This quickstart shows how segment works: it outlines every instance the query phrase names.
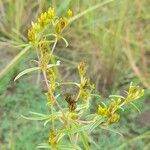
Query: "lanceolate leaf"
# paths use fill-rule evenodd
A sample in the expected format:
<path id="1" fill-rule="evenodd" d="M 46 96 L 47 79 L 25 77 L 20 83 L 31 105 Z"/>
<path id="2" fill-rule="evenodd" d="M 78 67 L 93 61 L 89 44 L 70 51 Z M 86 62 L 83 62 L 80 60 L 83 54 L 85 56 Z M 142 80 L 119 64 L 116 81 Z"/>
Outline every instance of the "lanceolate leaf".
<path id="1" fill-rule="evenodd" d="M 46 148 L 50 150 L 51 150 L 52 147 L 46 143 L 42 143 L 38 145 L 37 148 L 41 149 L 45 149 Z"/>
<path id="2" fill-rule="evenodd" d="M 16 76 L 14 80 L 15 81 L 21 77 L 22 76 L 26 74 L 40 69 L 39 67 L 32 67 L 34 68 L 30 68 L 23 71 Z"/>
<path id="3" fill-rule="evenodd" d="M 90 150 L 89 144 L 88 143 L 88 139 L 87 135 L 83 132 L 79 132 L 81 133 L 79 134 L 81 137 L 81 139 L 86 150 Z"/>
<path id="4" fill-rule="evenodd" d="M 130 102 L 131 105 L 140 113 L 141 113 L 140 109 L 132 102 Z"/>
<path id="5" fill-rule="evenodd" d="M 22 115 L 20 116 L 24 118 L 24 119 L 31 120 L 42 120 L 40 121 L 45 120 L 47 120 L 45 122 L 49 121 L 53 118 L 57 118 L 61 116 L 61 113 L 59 112 L 54 113 L 49 115 L 39 114 L 41 113 L 30 112 L 32 115 L 29 117 Z"/>
<path id="6" fill-rule="evenodd" d="M 50 116 L 44 117 L 28 117 L 21 115 L 22 118 L 29 120 L 40 120 L 43 121 L 41 120 L 46 120 L 50 118 Z"/>
<path id="7" fill-rule="evenodd" d="M 64 130 L 65 133 L 68 134 L 70 133 L 73 134 L 84 131 L 87 131 L 90 127 L 90 123 L 89 125 L 77 126 L 73 128 L 69 129 L 69 128 Z"/>
<path id="8" fill-rule="evenodd" d="M 97 127 L 104 121 L 104 117 L 102 120 L 102 118 L 98 118 L 90 127 L 88 131 L 90 133 L 91 132 Z"/>
<path id="9" fill-rule="evenodd" d="M 91 132 L 103 122 L 103 119 L 99 118 L 98 120 L 93 123 L 81 126 L 76 125 L 76 126 L 70 129 L 67 129 L 64 131 L 67 135 L 69 133 L 73 134 L 78 133 L 83 131 L 87 131 L 89 134 Z"/>
<path id="10" fill-rule="evenodd" d="M 123 136 L 121 133 L 107 126 L 108 127 L 104 126 L 100 126 L 101 129 L 107 130 L 111 132 L 113 132 L 120 135 L 121 136 Z"/>
<path id="11" fill-rule="evenodd" d="M 40 67 L 32 67 L 34 68 L 30 68 L 26 69 L 17 75 L 14 80 L 15 81 L 21 77 L 22 76 L 31 72 L 35 71 L 40 70 Z M 49 68 L 56 66 L 59 66 L 60 65 L 60 61 L 56 61 L 58 62 L 55 64 L 50 64 L 46 67 Z"/>

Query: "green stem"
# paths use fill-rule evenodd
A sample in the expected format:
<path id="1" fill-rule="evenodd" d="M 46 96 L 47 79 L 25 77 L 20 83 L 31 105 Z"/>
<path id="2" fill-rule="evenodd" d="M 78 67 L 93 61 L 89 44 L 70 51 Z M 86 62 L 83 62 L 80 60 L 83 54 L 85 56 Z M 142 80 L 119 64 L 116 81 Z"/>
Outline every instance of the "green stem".
<path id="1" fill-rule="evenodd" d="M 59 108 L 62 113 L 64 117 L 64 119 L 65 117 L 66 119 L 65 114 L 62 108 L 58 102 L 57 101 L 54 95 L 53 94 L 53 93 L 49 87 L 48 81 L 47 78 L 46 73 L 47 72 L 43 71 L 43 74 L 45 82 L 46 83 L 49 94 L 53 97 L 52 98 L 56 104 L 58 108 Z"/>

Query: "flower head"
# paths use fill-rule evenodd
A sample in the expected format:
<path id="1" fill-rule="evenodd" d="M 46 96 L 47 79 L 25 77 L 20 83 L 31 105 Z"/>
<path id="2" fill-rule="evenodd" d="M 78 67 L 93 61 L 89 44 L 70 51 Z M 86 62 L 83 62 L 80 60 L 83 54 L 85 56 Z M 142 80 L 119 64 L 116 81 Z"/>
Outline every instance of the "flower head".
<path id="1" fill-rule="evenodd" d="M 69 23 L 67 18 L 65 17 L 63 17 L 59 19 L 56 21 L 55 27 L 54 25 L 55 29 L 55 30 L 57 34 L 61 34 L 65 28 L 68 24 Z"/>
<path id="2" fill-rule="evenodd" d="M 144 95 L 144 89 L 143 89 L 138 86 L 134 86 L 130 85 L 127 97 L 125 100 L 126 102 L 130 102 L 135 100 L 139 98 Z"/>
<path id="3" fill-rule="evenodd" d="M 110 124 L 118 122 L 120 118 L 120 115 L 116 113 L 112 114 L 112 116 L 108 119 L 107 123 Z"/>
<path id="4" fill-rule="evenodd" d="M 73 15 L 73 14 L 72 10 L 69 9 L 67 13 L 68 17 L 72 17 Z"/>
<path id="5" fill-rule="evenodd" d="M 52 19 L 56 18 L 55 11 L 55 9 L 51 7 L 48 9 L 47 15 L 49 19 L 54 20 Z"/>
<path id="6" fill-rule="evenodd" d="M 85 62 L 80 62 L 80 65 L 79 63 L 78 68 L 80 76 L 84 76 L 87 70 L 87 66 Z"/>
<path id="7" fill-rule="evenodd" d="M 102 116 L 106 116 L 107 112 L 107 108 L 103 107 L 100 105 L 98 107 L 98 114 Z"/>

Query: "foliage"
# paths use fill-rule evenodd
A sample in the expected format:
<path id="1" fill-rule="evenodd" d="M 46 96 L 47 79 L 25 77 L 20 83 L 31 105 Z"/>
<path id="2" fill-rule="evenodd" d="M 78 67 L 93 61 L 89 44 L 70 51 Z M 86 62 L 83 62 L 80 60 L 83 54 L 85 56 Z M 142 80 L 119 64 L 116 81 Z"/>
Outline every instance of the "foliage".
<path id="1" fill-rule="evenodd" d="M 49 115 L 32 112 L 30 117 L 22 116 L 23 118 L 31 120 L 35 120 L 44 121 L 44 126 L 50 122 L 50 133 L 49 138 L 47 143 L 39 144 L 38 148 L 66 149 L 81 149 L 80 145 L 84 144 L 83 145 L 86 150 L 90 149 L 88 142 L 90 139 L 90 134 L 98 127 L 109 129 L 110 125 L 119 121 L 120 117 L 118 110 L 123 109 L 123 106 L 131 103 L 135 100 L 139 98 L 144 95 L 144 90 L 137 86 L 130 85 L 128 92 L 126 97 L 115 95 L 111 95 L 111 103 L 107 105 L 104 103 L 98 106 L 97 111 L 92 113 L 88 111 L 91 103 L 94 86 L 86 76 L 87 68 L 86 64 L 82 61 L 78 66 L 78 70 L 80 79 L 79 83 L 74 81 L 64 82 L 57 81 L 58 79 L 54 66 L 58 66 L 60 64 L 51 64 L 55 61 L 54 52 L 57 43 L 62 39 L 68 47 L 68 42 L 63 36 L 63 31 L 66 31 L 66 28 L 69 24 L 73 13 L 69 9 L 65 17 L 58 17 L 55 12 L 55 9 L 50 7 L 47 12 L 42 13 L 35 24 L 34 22 L 31 27 L 28 31 L 28 38 L 31 44 L 37 52 L 37 59 L 38 67 L 30 68 L 25 70 L 18 75 L 15 79 L 16 80 L 23 75 L 33 71 L 39 70 L 43 76 L 45 84 L 47 88 L 47 92 L 45 93 L 47 98 L 47 105 L 51 111 Z M 78 93 L 75 89 L 73 93 L 65 93 L 61 92 L 60 86 L 64 86 L 66 85 L 70 85 L 78 87 Z M 67 105 L 62 106 L 58 100 L 60 96 L 64 104 L 67 103 Z M 50 27 L 51 33 L 47 34 L 47 29 L 48 31 Z M 64 140 L 68 140 L 64 146 L 63 142 Z"/>
<path id="2" fill-rule="evenodd" d="M 0 24 L 0 102 L 0 117 L 1 121 L 0 128 L 0 149 L 5 150 L 9 149 L 14 150 L 33 150 L 38 143 L 42 142 L 47 143 L 49 134 L 47 134 L 51 126 L 48 122 L 43 129 L 42 121 L 32 121 L 20 118 L 20 114 L 28 116 L 28 110 L 46 115 L 51 114 L 49 107 L 45 107 L 47 94 L 40 94 L 46 92 L 44 85 L 43 77 L 39 83 L 40 76 L 35 73 L 39 72 L 39 67 L 34 60 L 36 52 L 31 44 L 27 42 L 27 30 L 31 24 L 31 20 L 35 21 L 41 12 L 47 10 L 49 5 L 57 8 L 57 16 L 64 16 L 67 9 L 72 8 L 74 13 L 73 17 L 71 17 L 71 27 L 63 32 L 63 37 L 69 40 L 69 47 L 64 47 L 63 41 L 59 40 L 54 54 L 56 58 L 62 62 L 58 67 L 52 68 L 57 76 L 55 80 L 59 82 L 66 81 L 79 81 L 76 68 L 79 61 L 85 60 L 88 65 L 88 75 L 93 83 L 95 83 L 95 90 L 91 94 L 90 106 L 87 113 L 93 113 L 97 111 L 99 105 L 108 109 L 110 102 L 106 98 L 110 94 L 120 94 L 126 97 L 127 95 L 123 92 L 127 87 L 131 80 L 135 84 L 149 88 L 149 73 L 150 69 L 149 48 L 149 1 L 145 0 L 104 0 L 83 0 L 81 1 L 61 0 L 0 0 L 0 15 L 1 19 Z M 149 118 L 149 98 L 150 94 L 148 89 L 145 89 L 145 93 L 141 100 L 130 102 L 131 105 L 124 106 L 125 111 L 118 110 L 116 113 L 120 115 L 119 122 L 110 125 L 107 129 L 103 127 L 99 128 L 95 128 L 89 136 L 90 138 L 88 144 L 92 150 L 105 149 L 117 150 L 115 148 L 126 149 L 148 150 L 150 146 L 149 143 L 149 132 L 150 127 Z M 57 99 L 60 104 L 63 108 L 68 108 L 68 102 L 63 100 L 69 92 L 74 99 L 78 90 L 76 85 L 72 86 L 66 82 L 61 86 L 57 86 L 56 91 L 58 95 L 61 90 L 62 94 Z M 12 82 L 16 74 L 27 68 L 34 70 L 34 66 L 38 69 L 32 72 L 33 76 L 29 75 L 16 82 Z M 46 29 L 47 34 L 51 34 L 51 28 Z M 62 143 L 68 143 L 67 136 Z M 59 64 L 54 60 L 51 65 Z M 83 144 L 78 145 L 84 150 Z M 83 141 L 86 137 L 82 133 Z M 106 107 L 101 102 L 107 103 Z M 33 112 L 29 117 L 32 119 Z M 110 96 L 111 99 L 116 97 Z M 42 85 L 39 89 L 39 84 Z M 101 96 L 97 95 L 100 92 Z M 137 108 L 138 112 L 135 112 Z"/>

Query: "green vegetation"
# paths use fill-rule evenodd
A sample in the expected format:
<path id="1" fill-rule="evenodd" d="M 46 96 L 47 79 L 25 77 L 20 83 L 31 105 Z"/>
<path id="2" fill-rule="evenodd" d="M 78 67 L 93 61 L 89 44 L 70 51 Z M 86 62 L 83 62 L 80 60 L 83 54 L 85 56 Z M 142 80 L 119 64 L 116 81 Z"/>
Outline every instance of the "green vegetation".
<path id="1" fill-rule="evenodd" d="M 27 39 L 27 31 L 30 27 L 31 21 L 36 21 L 40 13 L 48 10 L 49 6 L 53 6 L 57 8 L 57 12 L 58 16 L 64 16 L 66 12 L 70 7 L 73 11 L 73 16 L 70 21 L 70 27 L 65 31 L 63 35 L 69 42 L 69 46 L 65 47 L 63 40 L 56 45 L 55 56 L 50 60 L 55 65 L 55 59 L 61 60 L 60 71 L 54 66 L 54 71 L 60 81 L 79 81 L 76 69 L 79 62 L 84 60 L 88 65 L 88 73 L 90 78 L 95 85 L 95 91 L 97 94 L 92 93 L 93 95 L 89 112 L 92 113 L 97 112 L 98 105 L 102 102 L 107 103 L 109 108 L 110 101 L 106 101 L 109 95 L 113 95 L 117 93 L 122 96 L 126 97 L 125 91 L 132 80 L 134 85 L 139 85 L 145 87 L 145 95 L 131 105 L 124 108 L 126 111 L 118 111 L 121 117 L 119 122 L 112 125 L 108 128 L 96 128 L 91 134 L 91 138 L 88 143 L 85 134 L 81 134 L 84 145 L 81 145 L 81 149 L 93 149 L 97 150 L 102 149 L 131 149 L 148 150 L 150 147 L 149 139 L 150 139 L 149 113 L 150 109 L 149 104 L 150 87 L 149 64 L 149 44 L 148 40 L 149 36 L 149 31 L 148 21 L 150 17 L 148 11 L 149 4 L 147 0 L 139 1 L 141 0 L 107 0 L 103 1 L 101 0 L 85 0 L 81 1 L 77 0 L 73 1 L 67 0 L 62 1 L 48 0 L 25 0 L 0 0 L 0 15 L 1 19 L 0 26 L 0 70 L 0 117 L 1 121 L 0 128 L 0 149 L 5 150 L 30 150 L 35 149 L 39 143 L 47 143 L 49 136 L 49 123 L 43 128 L 43 122 L 26 120 L 20 115 L 29 116 L 29 111 L 45 114 L 49 114 L 49 108 L 46 106 L 47 100 L 44 94 L 47 92 L 44 85 L 43 80 L 36 72 L 21 77 L 18 81 L 13 82 L 18 73 L 28 68 L 31 68 L 37 65 L 37 62 L 31 60 L 37 60 L 35 51 Z M 103 105 L 98 108 L 99 115 L 108 116 Z M 60 33 L 58 25 L 55 32 Z M 71 86 L 68 91 L 63 90 L 68 93 L 72 91 Z M 61 147 L 61 149 L 73 149 L 65 146 L 65 148 Z M 114 122 L 119 121 L 117 115 Z M 64 139 L 63 143 L 67 143 L 68 139 Z M 62 101 L 62 96 L 58 101 Z M 141 114 L 138 113 L 140 109 Z M 48 32 L 52 30 L 50 28 Z"/>

